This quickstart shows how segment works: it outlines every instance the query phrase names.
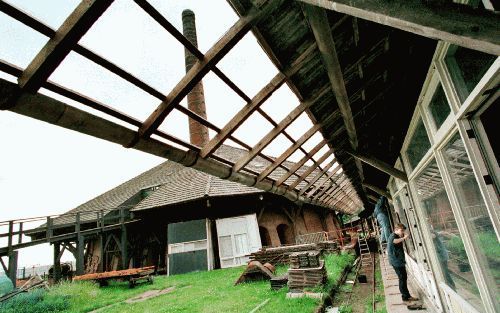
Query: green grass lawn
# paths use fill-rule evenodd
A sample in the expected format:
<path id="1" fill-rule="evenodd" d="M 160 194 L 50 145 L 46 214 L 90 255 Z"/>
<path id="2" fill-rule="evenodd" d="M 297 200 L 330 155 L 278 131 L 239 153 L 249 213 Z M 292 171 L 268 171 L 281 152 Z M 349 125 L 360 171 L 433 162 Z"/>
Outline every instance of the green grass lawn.
<path id="1" fill-rule="evenodd" d="M 320 300 L 307 298 L 295 299 L 286 299 L 287 287 L 277 291 L 271 291 L 269 281 L 253 282 L 232 286 L 245 267 L 230 268 L 205 272 L 196 272 L 172 276 L 161 276 L 155 277 L 154 284 L 142 284 L 133 289 L 128 289 L 128 283 L 122 282 L 111 283 L 109 286 L 100 288 L 95 284 L 87 282 L 63 283 L 53 288 L 44 296 L 42 301 L 49 303 L 65 299 L 67 308 L 63 311 L 59 310 L 55 311 L 46 310 L 41 312 L 88 312 L 99 308 L 103 308 L 100 312 L 201 312 L 206 313 L 249 312 L 264 301 L 271 299 L 257 312 L 313 312 Z M 346 255 L 330 255 L 326 257 L 327 271 L 329 275 L 327 286 L 333 284 L 339 277 L 343 268 L 353 260 L 354 256 Z M 148 290 L 160 290 L 170 287 L 175 287 L 174 291 L 144 301 L 130 304 L 123 302 Z M 2 312 L 23 313 L 23 308 L 14 308 L 10 311 L 0 306 Z M 278 273 L 286 271 L 286 267 L 278 267 Z"/>

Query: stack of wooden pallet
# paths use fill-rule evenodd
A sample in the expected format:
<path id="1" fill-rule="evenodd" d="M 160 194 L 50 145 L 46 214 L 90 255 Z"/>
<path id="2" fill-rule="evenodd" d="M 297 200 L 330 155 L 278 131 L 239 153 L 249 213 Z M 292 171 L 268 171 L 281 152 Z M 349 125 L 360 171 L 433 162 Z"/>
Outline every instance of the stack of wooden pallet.
<path id="1" fill-rule="evenodd" d="M 286 274 L 282 276 L 272 277 L 270 280 L 271 289 L 276 290 L 278 290 L 282 288 L 287 285 L 288 279 L 288 275 Z"/>
<path id="2" fill-rule="evenodd" d="M 339 248 L 337 242 L 335 241 L 323 241 L 325 242 L 321 242 L 317 243 L 317 245 L 318 249 L 323 251 L 327 253 L 332 253 L 339 252 Z"/>
<path id="3" fill-rule="evenodd" d="M 317 251 L 311 251 L 299 252 L 291 253 L 289 257 L 290 268 L 294 269 L 301 268 L 305 268 L 318 267 L 319 265 L 319 260 L 320 252 L 316 250 Z"/>
<path id="4" fill-rule="evenodd" d="M 292 245 L 279 247 L 269 248 L 263 248 L 260 250 L 251 254 L 250 255 L 250 260 L 260 261 L 262 264 L 269 263 L 274 265 L 279 264 L 284 264 L 288 263 L 290 254 L 296 252 L 315 250 L 317 249 L 317 244 L 302 244 L 300 245 Z"/>
<path id="5" fill-rule="evenodd" d="M 302 290 L 307 287 L 314 287 L 323 284 L 326 279 L 326 270 L 323 261 L 319 259 L 320 253 L 319 251 L 310 251 L 304 252 L 294 253 L 290 255 L 290 268 L 288 271 L 288 286 L 290 290 Z"/>

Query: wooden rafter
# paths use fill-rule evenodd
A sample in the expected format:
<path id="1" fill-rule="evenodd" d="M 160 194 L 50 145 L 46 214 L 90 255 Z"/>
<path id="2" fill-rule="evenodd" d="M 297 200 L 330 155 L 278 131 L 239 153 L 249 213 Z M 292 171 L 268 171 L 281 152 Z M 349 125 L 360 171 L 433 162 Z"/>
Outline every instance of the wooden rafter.
<path id="1" fill-rule="evenodd" d="M 326 145 L 326 141 L 322 140 L 309 152 L 309 154 L 304 156 L 301 160 L 293 165 L 289 170 L 289 171 L 276 181 L 276 185 L 279 186 L 285 182 L 288 178 L 300 168 L 315 154 L 324 146 Z"/>
<path id="2" fill-rule="evenodd" d="M 311 197 L 315 195 L 319 190 L 321 188 L 328 182 L 331 181 L 332 178 L 341 168 L 340 164 L 336 164 L 338 165 L 332 171 L 328 172 L 326 179 L 324 179 L 321 183 L 316 185 L 315 188 L 310 191 L 307 195 L 307 197 Z"/>
<path id="3" fill-rule="evenodd" d="M 338 165 L 336 158 L 333 158 L 325 167 L 325 168 L 318 172 L 314 178 L 307 184 L 301 189 L 299 193 L 302 194 L 306 191 L 321 178 L 326 175 L 326 177 L 328 177 L 327 173 L 330 168 L 331 168 L 336 164 Z"/>
<path id="4" fill-rule="evenodd" d="M 157 108 L 144 122 L 139 131 L 139 137 L 149 137 L 159 126 L 170 112 L 171 112 L 198 82 L 234 47 L 245 35 L 253 26 L 257 21 L 271 13 L 276 7 L 279 1 L 271 1 L 262 4 L 259 8 L 253 7 L 246 15 L 242 17 L 208 50 L 203 59 L 197 61 L 188 72 L 172 90 Z"/>
<path id="5" fill-rule="evenodd" d="M 18 80 L 21 90 L 25 92 L 36 92 L 48 78 L 73 48 L 75 45 L 112 3 L 113 0 L 89 0 L 82 1 L 63 23 L 59 28 L 56 33 L 45 45 L 25 69 Z"/>
<path id="6" fill-rule="evenodd" d="M 370 184 L 363 182 L 363 186 L 377 193 L 382 196 L 386 197 L 387 199 L 392 201 L 392 197 L 387 191 L 380 188 L 371 184 Z"/>
<path id="7" fill-rule="evenodd" d="M 310 24 L 325 66 L 326 71 L 340 111 L 343 119 L 352 149 L 357 149 L 357 141 L 356 132 L 348 97 L 344 81 L 333 38 L 326 13 L 324 9 L 315 6 L 305 5 L 304 10 L 306 16 Z"/>
<path id="8" fill-rule="evenodd" d="M 260 181 L 269 175 L 280 165 L 298 149 L 310 138 L 318 131 L 321 125 L 319 124 L 315 124 L 305 133 L 291 146 L 284 152 L 270 165 L 263 171 L 259 175 L 257 178 L 257 181 Z"/>
<path id="9" fill-rule="evenodd" d="M 314 50 L 315 45 L 312 45 L 307 49 L 287 68 L 282 72 L 278 73 L 270 82 L 259 91 L 253 99 L 249 100 L 245 106 L 227 123 L 217 135 L 206 144 L 200 152 L 200 156 L 204 158 L 211 154 L 241 125 L 253 112 L 257 111 L 270 122 L 273 120 L 263 111 L 259 109 L 262 104 L 291 76 L 299 70 Z"/>
<path id="10" fill-rule="evenodd" d="M 280 123 L 267 134 L 242 158 L 236 162 L 233 168 L 234 171 L 238 171 L 246 165 L 259 153 L 288 126 L 294 121 L 308 108 L 315 103 L 329 91 L 327 87 L 321 89 L 318 93 L 309 99 L 300 103 L 297 107 L 290 112 Z"/>
<path id="11" fill-rule="evenodd" d="M 333 149 L 330 149 L 320 157 L 315 165 L 316 166 L 309 166 L 307 170 L 293 183 L 288 187 L 292 189 L 293 189 L 297 186 L 303 181 L 322 163 L 333 153 Z"/>
<path id="12" fill-rule="evenodd" d="M 420 0 L 394 0 L 390 1 L 380 0 L 299 0 L 299 1 L 356 17 L 413 33 L 430 38 L 444 41 L 471 49 L 480 51 L 494 55 L 500 55 L 500 47 L 499 18 L 497 14 L 484 10 L 474 9 L 462 5 L 449 3 L 448 5 L 432 6 L 423 4 Z"/>
<path id="13" fill-rule="evenodd" d="M 384 162 L 373 157 L 361 154 L 362 153 L 347 150 L 346 152 L 349 154 L 365 163 L 370 165 L 387 174 L 402 180 L 408 183 L 408 179 L 405 173 L 391 166 Z"/>

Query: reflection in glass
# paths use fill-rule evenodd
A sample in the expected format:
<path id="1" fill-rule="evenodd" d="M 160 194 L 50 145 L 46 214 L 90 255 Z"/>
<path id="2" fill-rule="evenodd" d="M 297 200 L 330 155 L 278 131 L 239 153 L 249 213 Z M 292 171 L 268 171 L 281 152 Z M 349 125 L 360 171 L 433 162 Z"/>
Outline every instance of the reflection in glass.
<path id="1" fill-rule="evenodd" d="M 406 152 L 410 164 L 413 170 L 419 162 L 430 148 L 430 142 L 426 132 L 425 127 L 421 119 L 420 119 L 411 138 L 409 145 Z"/>
<path id="2" fill-rule="evenodd" d="M 461 47 L 451 46 L 448 52 L 448 56 L 444 58 L 456 89 L 462 102 L 462 104 L 495 60 L 496 56 L 491 55 L 481 52 Z"/>
<path id="3" fill-rule="evenodd" d="M 415 253 L 414 255 L 415 247 L 415 246 L 413 238 L 412 226 L 410 221 L 403 206 L 401 199 L 401 194 L 397 195 L 395 199 L 394 205 L 398 214 L 400 220 L 398 221 L 403 224 L 407 227 L 410 236 L 408 240 L 404 241 L 404 245 L 409 256 L 410 255 L 414 260 L 415 258 Z"/>
<path id="4" fill-rule="evenodd" d="M 415 180 L 420 205 L 424 209 L 435 251 L 444 277 L 444 281 L 449 287 L 453 289 L 467 301 L 482 311 L 482 303 L 479 297 L 479 292 L 465 250 L 461 235 L 458 229 L 457 224 L 450 205 L 436 161 L 432 161 Z"/>
<path id="5" fill-rule="evenodd" d="M 438 85 L 430 103 L 429 104 L 429 110 L 434 121 L 436 128 L 438 130 L 448 116 L 451 110 L 449 105 L 445 93 L 440 83 Z"/>
<path id="6" fill-rule="evenodd" d="M 471 167 L 463 142 L 457 133 L 450 141 L 444 149 L 444 153 L 448 169 L 455 187 L 462 211 L 466 219 L 478 257 L 482 259 L 481 267 L 489 286 L 494 289 L 492 294 L 498 294 L 500 278 L 500 245 L 487 209 L 482 197 Z"/>

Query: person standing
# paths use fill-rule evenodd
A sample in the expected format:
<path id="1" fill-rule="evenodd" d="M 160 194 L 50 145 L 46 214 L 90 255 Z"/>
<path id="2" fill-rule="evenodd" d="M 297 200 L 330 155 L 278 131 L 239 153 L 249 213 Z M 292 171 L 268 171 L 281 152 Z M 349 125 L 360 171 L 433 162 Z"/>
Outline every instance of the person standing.
<path id="1" fill-rule="evenodd" d="M 405 234 L 406 227 L 403 224 L 399 223 L 395 225 L 394 232 L 389 235 L 387 242 L 387 253 L 389 262 L 393 267 L 398 277 L 399 283 L 399 288 L 402 298 L 403 302 L 415 301 L 419 299 L 411 296 L 407 287 L 407 274 L 405 266 L 406 265 L 404 249 L 403 248 L 403 242 L 408 238 L 408 234 Z"/>

